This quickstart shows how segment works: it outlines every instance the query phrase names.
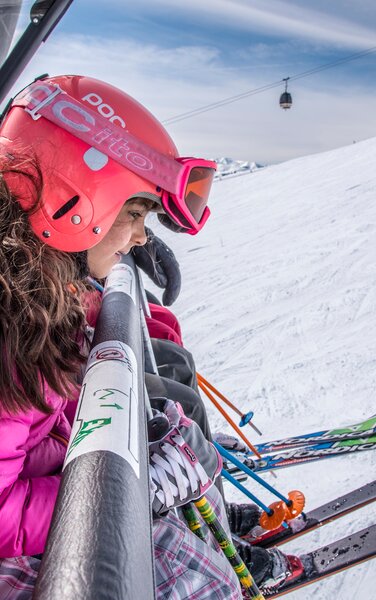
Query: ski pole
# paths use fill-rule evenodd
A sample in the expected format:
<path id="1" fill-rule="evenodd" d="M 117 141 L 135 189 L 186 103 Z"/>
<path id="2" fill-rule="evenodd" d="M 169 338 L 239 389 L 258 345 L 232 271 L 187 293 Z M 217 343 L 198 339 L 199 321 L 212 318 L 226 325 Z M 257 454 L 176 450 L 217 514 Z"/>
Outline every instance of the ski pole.
<path id="1" fill-rule="evenodd" d="M 221 406 L 208 389 L 204 389 L 205 393 L 215 406 L 245 443 L 250 450 L 260 459 L 263 457 L 261 455 L 242 432 L 236 424 Z M 198 382 L 201 388 L 206 386 L 198 379 Z"/>
<path id="2" fill-rule="evenodd" d="M 185 505 L 181 507 L 184 516 L 187 522 L 189 529 L 198 537 L 205 542 L 205 536 L 202 529 L 201 524 L 198 518 L 192 502 L 190 502 Z"/>
<path id="3" fill-rule="evenodd" d="M 220 522 L 217 518 L 213 509 L 207 499 L 204 496 L 195 503 L 200 513 L 215 537 L 234 570 L 240 582 L 243 586 L 250 600 L 264 600 L 248 569 L 237 552 L 232 540 L 227 536 L 226 532 Z M 148 437 L 149 441 L 156 441 L 165 435 L 169 426 L 167 419 L 157 415 L 147 421 Z M 182 507 L 184 516 L 190 529 L 198 537 L 205 542 L 205 536 L 195 510 L 192 501 Z M 142 334 L 147 335 L 145 331 Z"/>
<path id="4" fill-rule="evenodd" d="M 205 394 L 206 392 L 204 385 L 209 389 L 215 394 L 237 414 L 242 418 L 239 424 L 242 427 L 248 423 L 261 437 L 262 433 L 251 421 L 254 413 L 250 410 L 248 413 L 244 414 L 227 398 L 199 373 L 197 373 L 197 377 L 198 383 Z M 205 384 L 201 387 L 200 383 Z"/>
<path id="5" fill-rule="evenodd" d="M 303 510 L 305 503 L 305 498 L 303 493 L 297 490 L 290 492 L 288 498 L 282 494 L 272 486 L 266 482 L 258 475 L 219 444 L 213 440 L 214 445 L 220 454 L 227 460 L 231 462 L 249 476 L 285 503 L 288 510 L 286 517 L 292 519 L 298 516 Z"/>
<path id="6" fill-rule="evenodd" d="M 262 600 L 263 596 L 259 594 L 258 589 L 248 569 L 238 554 L 234 545 L 216 516 L 214 511 L 211 505 L 204 495 L 200 499 L 194 502 L 207 525 L 211 531 L 234 570 L 245 590 L 250 593 L 251 600 Z M 183 514 L 187 522 L 189 528 L 196 536 L 205 542 L 205 536 L 195 510 L 192 502 L 189 502 L 182 507 Z M 169 426 L 167 419 L 159 415 L 148 421 L 148 437 L 149 441 L 155 441 L 161 438 Z"/>
<path id="7" fill-rule="evenodd" d="M 249 498 L 262 509 L 266 515 L 261 515 L 260 520 L 265 524 L 267 524 L 267 529 L 276 529 L 281 525 L 287 529 L 289 525 L 285 522 L 286 510 L 286 504 L 282 501 L 276 502 L 269 506 L 266 505 L 248 490 L 229 473 L 224 468 L 220 474 L 231 483 L 245 495 Z"/>
<path id="8" fill-rule="evenodd" d="M 239 428 L 224 409 L 214 397 L 206 386 L 202 381 L 203 377 L 198 374 L 197 380 L 198 384 L 220 413 L 222 414 L 230 425 L 245 443 L 248 447 L 257 457 L 261 459 L 262 457 L 261 455 Z M 273 477 L 278 478 L 274 471 L 270 471 Z"/>
<path id="9" fill-rule="evenodd" d="M 246 565 L 239 555 L 231 539 L 227 534 L 216 515 L 212 506 L 205 496 L 193 502 L 194 503 L 203 519 L 208 526 L 234 570 L 241 584 L 247 592 L 251 600 L 264 600 L 264 597 L 261 593 Z"/>

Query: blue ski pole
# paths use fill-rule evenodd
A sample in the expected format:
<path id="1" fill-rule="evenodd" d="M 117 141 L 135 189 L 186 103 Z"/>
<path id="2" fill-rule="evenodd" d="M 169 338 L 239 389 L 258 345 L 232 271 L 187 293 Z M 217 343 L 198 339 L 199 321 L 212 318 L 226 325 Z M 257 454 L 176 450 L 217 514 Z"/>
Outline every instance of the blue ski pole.
<path id="1" fill-rule="evenodd" d="M 286 506 L 286 518 L 293 519 L 302 513 L 305 503 L 305 498 L 302 492 L 296 490 L 289 492 L 288 498 L 282 494 L 272 486 L 266 482 L 258 475 L 245 465 L 231 453 L 216 442 L 214 440 L 214 444 L 220 454 L 227 460 L 232 463 L 254 480 L 258 482 L 258 483 L 280 499 Z"/>

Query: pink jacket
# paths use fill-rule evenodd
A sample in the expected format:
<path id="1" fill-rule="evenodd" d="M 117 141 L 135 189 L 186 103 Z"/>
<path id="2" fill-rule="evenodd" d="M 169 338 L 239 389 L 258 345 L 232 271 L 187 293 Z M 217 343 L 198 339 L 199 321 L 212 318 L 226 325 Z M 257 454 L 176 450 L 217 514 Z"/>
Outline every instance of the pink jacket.
<path id="1" fill-rule="evenodd" d="M 53 414 L 47 415 L 35 409 L 16 415 L 10 415 L 0 408 L 0 559 L 23 555 L 31 555 L 43 553 L 61 478 L 60 474 L 69 440 L 71 428 L 67 418 L 64 413 L 68 401 L 60 397 L 46 386 L 45 391 L 46 400 L 54 410 Z M 90 326 L 95 324 L 100 304 L 100 294 L 92 293 L 85 298 L 87 310 L 87 319 Z M 77 392 L 70 400 L 78 400 Z M 69 412 L 72 413 L 72 406 L 70 401 Z"/>
<path id="2" fill-rule="evenodd" d="M 8 558 L 23 555 L 31 555 L 43 553 L 60 482 L 60 473 L 63 463 L 70 434 L 71 428 L 64 411 L 73 415 L 78 396 L 71 398 L 67 408 L 67 402 L 50 389 L 46 387 L 46 399 L 54 410 L 53 414 L 47 415 L 35 409 L 15 416 L 6 413 L 0 409 L 0 558 Z M 86 296 L 87 322 L 94 327 L 100 305 L 100 294 L 92 293 Z M 160 325 L 161 316 L 150 320 L 149 328 L 153 336 L 153 324 Z M 154 335 L 160 337 L 168 337 L 165 333 L 158 330 Z"/>
<path id="3" fill-rule="evenodd" d="M 47 402 L 54 408 L 53 414 L 47 415 L 35 409 L 16 416 L 0 412 L 0 558 L 38 554 L 43 552 L 60 482 L 60 472 L 63 463 L 70 434 L 70 425 L 63 411 L 68 402 L 47 388 L 46 393 Z"/>

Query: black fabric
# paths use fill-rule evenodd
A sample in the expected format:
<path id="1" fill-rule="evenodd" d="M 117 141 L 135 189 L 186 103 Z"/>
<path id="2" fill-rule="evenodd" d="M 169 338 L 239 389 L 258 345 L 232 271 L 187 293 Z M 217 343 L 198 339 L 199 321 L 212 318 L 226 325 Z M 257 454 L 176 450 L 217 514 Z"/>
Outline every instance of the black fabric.
<path id="1" fill-rule="evenodd" d="M 165 397 L 180 403 L 187 417 L 195 421 L 200 427 L 207 440 L 212 441 L 211 432 L 205 408 L 201 397 L 190 388 L 176 381 L 156 375 L 145 373 L 145 380 L 146 386 L 152 407 L 158 409 L 158 406 L 153 406 L 153 398 Z"/>
<path id="2" fill-rule="evenodd" d="M 238 552 L 255 580 L 256 584 L 259 585 L 265 578 L 271 574 L 273 566 L 273 561 L 267 550 L 264 549 L 257 546 L 253 546 L 248 543 L 240 543 L 242 544 L 235 543 Z"/>
<path id="3" fill-rule="evenodd" d="M 243 536 L 249 533 L 251 529 L 259 525 L 259 520 L 261 513 L 260 509 L 256 504 L 246 503 L 248 504 L 226 503 L 226 512 L 231 532 L 239 536 Z"/>
<path id="4" fill-rule="evenodd" d="M 195 364 L 191 353 L 184 348 L 169 340 L 152 338 L 151 341 L 159 375 L 183 384 L 191 388 L 199 395 L 199 391 L 197 381 Z"/>
<path id="5" fill-rule="evenodd" d="M 162 305 L 159 299 L 152 293 L 148 290 L 145 290 L 146 297 L 149 304 L 150 303 L 155 304 L 160 306 Z"/>
<path id="6" fill-rule="evenodd" d="M 150 278 L 157 287 L 164 288 L 162 301 L 165 306 L 169 306 L 173 304 L 179 295 L 181 287 L 181 276 L 179 264 L 170 248 L 148 228 L 145 228 L 148 238 L 147 243 L 143 246 L 135 246 L 132 250 L 137 266 L 141 268 Z"/>

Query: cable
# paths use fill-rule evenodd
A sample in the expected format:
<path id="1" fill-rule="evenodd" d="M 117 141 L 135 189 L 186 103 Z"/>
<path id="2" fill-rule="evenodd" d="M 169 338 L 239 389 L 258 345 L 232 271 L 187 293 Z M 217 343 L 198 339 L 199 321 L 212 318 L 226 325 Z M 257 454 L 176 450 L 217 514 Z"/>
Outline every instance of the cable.
<path id="1" fill-rule="evenodd" d="M 290 77 L 290 80 L 296 80 L 327 69 L 332 68 L 338 65 L 343 63 L 352 61 L 372 53 L 376 52 L 376 46 L 373 47 L 366 50 L 349 56 L 332 62 L 310 70 L 298 75 Z"/>
<path id="2" fill-rule="evenodd" d="M 175 116 L 163 121 L 163 124 L 168 125 L 187 119 L 202 113 L 207 112 L 250 96 L 255 95 L 276 87 L 279 87 L 284 80 L 280 80 L 261 87 L 246 91 L 241 94 L 235 95 L 190 111 Z M 294 81 L 317 73 L 351 61 L 356 60 L 362 57 L 370 54 L 376 52 L 376 46 L 375 46 L 368 49 L 331 62 L 290 77 L 289 80 Z"/>

